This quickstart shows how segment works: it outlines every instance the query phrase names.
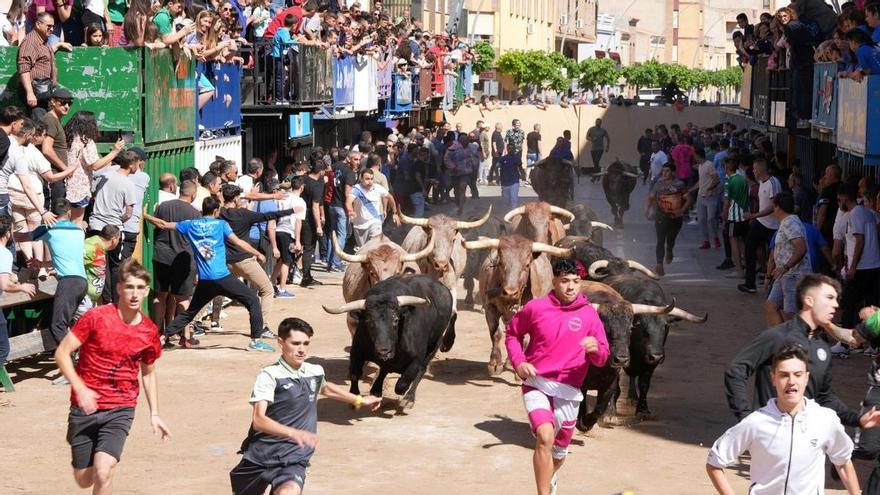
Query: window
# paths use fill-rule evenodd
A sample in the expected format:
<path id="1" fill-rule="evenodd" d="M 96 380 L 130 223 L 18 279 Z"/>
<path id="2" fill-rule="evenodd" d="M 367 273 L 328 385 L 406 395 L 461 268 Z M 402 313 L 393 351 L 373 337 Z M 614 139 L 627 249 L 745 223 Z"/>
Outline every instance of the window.
<path id="1" fill-rule="evenodd" d="M 673 45 L 672 48 L 672 61 L 674 62 L 678 62 L 678 47 L 677 45 Z"/>

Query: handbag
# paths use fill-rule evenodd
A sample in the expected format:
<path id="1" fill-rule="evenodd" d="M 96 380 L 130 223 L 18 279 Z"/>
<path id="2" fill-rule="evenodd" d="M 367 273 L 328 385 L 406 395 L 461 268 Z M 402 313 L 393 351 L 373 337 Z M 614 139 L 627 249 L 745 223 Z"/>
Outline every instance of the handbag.
<path id="1" fill-rule="evenodd" d="M 33 92 L 37 100 L 47 100 L 51 97 L 52 83 L 51 78 L 41 78 L 37 79 L 32 79 L 31 84 L 32 84 Z"/>

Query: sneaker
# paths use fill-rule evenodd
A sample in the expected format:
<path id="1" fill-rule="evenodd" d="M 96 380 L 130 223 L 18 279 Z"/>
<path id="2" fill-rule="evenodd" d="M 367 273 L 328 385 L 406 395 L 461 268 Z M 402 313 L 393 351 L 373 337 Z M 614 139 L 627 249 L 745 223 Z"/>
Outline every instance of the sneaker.
<path id="1" fill-rule="evenodd" d="M 738 290 L 745 293 L 754 294 L 758 291 L 755 287 L 751 287 L 745 284 L 739 284 L 737 287 Z"/>
<path id="2" fill-rule="evenodd" d="M 657 264 L 655 267 L 655 271 L 659 276 L 663 276 L 665 275 L 665 271 L 663 265 L 661 264 Z"/>
<path id="3" fill-rule="evenodd" d="M 302 280 L 300 285 L 305 288 L 313 286 L 319 286 L 323 285 L 323 283 L 315 279 L 311 278 L 307 279 Z"/>
<path id="4" fill-rule="evenodd" d="M 699 224 L 698 220 L 694 217 L 686 224 L 689 225 L 697 225 Z"/>
<path id="5" fill-rule="evenodd" d="M 672 253 L 668 253 L 665 257 L 665 263 L 667 264 L 671 264 L 673 261 L 673 255 Z"/>
<path id="6" fill-rule="evenodd" d="M 880 355 L 880 349 L 876 348 L 878 347 L 871 346 L 864 350 L 864 354 L 871 357 L 876 357 L 879 353 Z"/>
<path id="7" fill-rule="evenodd" d="M 715 268 L 718 270 L 728 270 L 735 267 L 735 265 L 731 259 L 727 258 L 726 258 L 722 263 Z"/>
<path id="8" fill-rule="evenodd" d="M 294 298 L 295 296 L 294 294 L 286 290 L 279 290 L 277 294 L 276 295 L 277 298 Z"/>
<path id="9" fill-rule="evenodd" d="M 52 382 L 52 385 L 63 386 L 69 385 L 70 384 L 68 380 L 62 375 L 61 375 Z"/>
<path id="10" fill-rule="evenodd" d="M 200 341 L 194 337 L 191 336 L 189 339 L 181 338 L 179 342 L 180 347 L 185 349 L 189 349 L 198 348 L 200 344 Z"/>
<path id="11" fill-rule="evenodd" d="M 850 352 L 851 352 L 849 348 L 839 342 L 830 347 L 831 355 L 840 358 L 845 358 L 849 357 Z"/>
<path id="12" fill-rule="evenodd" d="M 219 322 L 211 322 L 210 327 L 210 331 L 215 332 L 219 332 L 223 331 L 223 327 L 221 326 Z"/>
<path id="13" fill-rule="evenodd" d="M 725 278 L 734 279 L 743 279 L 746 277 L 745 276 L 744 272 L 740 271 L 736 271 L 725 275 Z"/>
<path id="14" fill-rule="evenodd" d="M 558 484 L 558 480 L 557 475 L 558 474 L 554 473 L 551 479 L 550 488 L 550 495 L 555 495 L 557 494 Z"/>
<path id="15" fill-rule="evenodd" d="M 276 334 L 269 329 L 268 327 L 264 327 L 263 331 L 261 335 L 262 338 L 269 339 L 276 338 Z"/>
<path id="16" fill-rule="evenodd" d="M 206 335 L 207 332 L 205 327 L 203 324 L 199 323 L 200 324 L 193 324 L 193 330 L 192 335 L 198 337 Z"/>
<path id="17" fill-rule="evenodd" d="M 261 340 L 257 340 L 249 343 L 246 349 L 250 351 L 269 352 L 274 352 L 274 348 Z"/>
<path id="18" fill-rule="evenodd" d="M 297 272 L 292 276 L 291 280 L 291 284 L 300 284 L 302 281 L 302 276 L 301 274 Z"/>
<path id="19" fill-rule="evenodd" d="M 710 249 L 711 246 L 710 245 L 709 241 L 704 241 L 700 247 L 699 248 L 699 249 L 704 250 Z"/>
<path id="20" fill-rule="evenodd" d="M 713 248 L 716 249 L 721 248 L 721 241 L 717 238 L 716 237 L 713 244 Z"/>

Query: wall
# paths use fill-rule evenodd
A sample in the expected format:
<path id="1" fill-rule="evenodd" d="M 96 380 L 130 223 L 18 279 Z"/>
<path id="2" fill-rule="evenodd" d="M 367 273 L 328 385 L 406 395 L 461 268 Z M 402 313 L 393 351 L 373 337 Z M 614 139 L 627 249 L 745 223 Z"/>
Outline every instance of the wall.
<path id="1" fill-rule="evenodd" d="M 536 122 L 542 126 L 542 155 L 546 156 L 554 145 L 557 137 L 562 136 L 564 130 L 571 130 L 575 144 L 573 151 L 581 167 L 592 166 L 588 144 L 585 137 L 588 129 L 593 126 L 597 118 L 603 118 L 603 126 L 609 133 L 611 140 L 610 152 L 603 157 L 602 166 L 608 165 L 618 157 L 637 166 L 639 158 L 636 148 L 637 141 L 646 128 L 661 124 L 669 125 L 676 123 L 683 126 L 690 121 L 700 127 L 713 126 L 721 122 L 720 107 L 687 107 L 682 112 L 669 107 L 629 107 L 613 105 L 606 109 L 595 105 L 579 105 L 566 108 L 551 106 L 544 110 L 534 106 L 507 106 L 491 111 L 481 111 L 477 106 L 461 107 L 456 112 L 444 111 L 445 119 L 453 125 L 460 121 L 466 131 L 473 129 L 477 120 L 483 120 L 493 128 L 497 122 L 501 123 L 505 131 L 510 127 L 513 119 L 519 119 L 525 132 L 530 132 Z"/>

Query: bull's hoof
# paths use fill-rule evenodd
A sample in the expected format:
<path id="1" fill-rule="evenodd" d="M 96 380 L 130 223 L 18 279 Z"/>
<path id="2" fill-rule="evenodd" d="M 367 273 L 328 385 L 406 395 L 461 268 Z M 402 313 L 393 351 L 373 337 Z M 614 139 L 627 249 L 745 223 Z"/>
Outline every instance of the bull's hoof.
<path id="1" fill-rule="evenodd" d="M 625 421 L 620 417 L 616 415 L 607 415 L 600 418 L 599 423 L 600 427 L 612 429 L 612 428 L 625 425 Z"/>
<path id="2" fill-rule="evenodd" d="M 642 409 L 636 410 L 636 418 L 642 421 L 652 421 L 656 420 L 656 416 L 651 413 L 651 411 L 646 408 Z"/>
<path id="3" fill-rule="evenodd" d="M 595 418 L 589 417 L 591 418 L 579 418 L 576 424 L 576 427 L 580 432 L 587 433 L 592 430 L 595 425 Z"/>
<path id="4" fill-rule="evenodd" d="M 503 363 L 494 363 L 490 362 L 488 365 L 488 373 L 490 377 L 494 377 L 500 375 L 504 371 L 504 367 Z"/>
<path id="5" fill-rule="evenodd" d="M 401 399 L 400 400 L 398 404 L 398 410 L 403 411 L 412 409 L 414 405 L 414 398 L 407 398 L 405 397 Z"/>

